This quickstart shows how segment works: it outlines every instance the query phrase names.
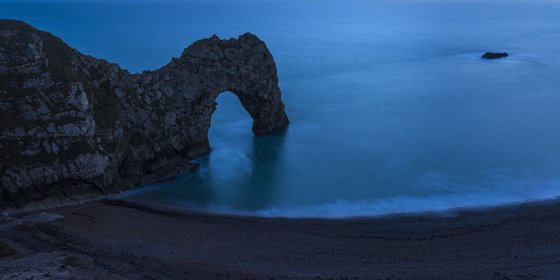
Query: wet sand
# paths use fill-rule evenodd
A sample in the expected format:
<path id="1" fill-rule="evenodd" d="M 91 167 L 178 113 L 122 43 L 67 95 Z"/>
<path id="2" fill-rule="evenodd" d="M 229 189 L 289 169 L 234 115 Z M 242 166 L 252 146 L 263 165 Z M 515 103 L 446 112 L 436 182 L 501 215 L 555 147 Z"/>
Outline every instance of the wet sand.
<path id="1" fill-rule="evenodd" d="M 181 211 L 117 200 L 105 200 L 22 215 L 17 217 L 5 217 L 0 225 L 0 240 L 19 254 L 0 257 L 0 279 L 27 279 L 34 275 L 38 279 L 560 279 L 560 203 L 555 201 L 479 210 L 460 211 L 457 215 L 448 217 L 425 215 L 336 220 L 264 218 L 228 216 Z"/>

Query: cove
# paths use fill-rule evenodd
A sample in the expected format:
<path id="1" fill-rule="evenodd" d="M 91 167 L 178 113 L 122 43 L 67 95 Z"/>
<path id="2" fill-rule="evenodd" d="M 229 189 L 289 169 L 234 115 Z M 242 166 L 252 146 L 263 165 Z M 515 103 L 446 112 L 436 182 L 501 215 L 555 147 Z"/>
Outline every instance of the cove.
<path id="1" fill-rule="evenodd" d="M 507 203 L 553 198 L 560 194 L 560 160 L 559 83 L 560 5 L 552 1 L 538 3 L 490 1 L 356 1 L 350 6 L 341 1 L 252 1 L 208 3 L 196 1 L 154 3 L 99 2 L 50 4 L 42 3 L 41 9 L 19 2 L 1 2 L 0 16 L 17 17 L 58 35 L 82 52 L 116 62 L 133 73 L 160 67 L 179 54 L 188 43 L 216 34 L 221 38 L 230 38 L 249 31 L 265 41 L 276 61 L 280 87 L 290 125 L 284 133 L 254 138 L 251 118 L 235 95 L 225 91 L 218 97 L 216 110 L 211 119 L 209 142 L 212 152 L 199 160 L 200 170 L 132 192 L 128 198 L 196 210 L 266 216 L 325 217 L 369 216 L 393 213 L 440 210 L 458 207 L 479 207 Z M 489 51 L 507 51 L 510 56 L 497 60 L 484 60 L 479 57 Z"/>

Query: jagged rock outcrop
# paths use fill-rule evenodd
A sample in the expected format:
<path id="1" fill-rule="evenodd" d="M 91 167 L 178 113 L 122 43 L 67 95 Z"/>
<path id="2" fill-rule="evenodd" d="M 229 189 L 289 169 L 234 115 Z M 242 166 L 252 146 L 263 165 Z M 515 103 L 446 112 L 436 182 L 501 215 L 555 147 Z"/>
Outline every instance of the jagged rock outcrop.
<path id="1" fill-rule="evenodd" d="M 253 119 L 253 130 L 256 135 L 265 135 L 283 128 L 288 122 L 281 99 L 275 63 L 264 42 L 248 32 L 236 39 L 222 40 L 215 36 L 195 42 L 184 50 L 180 58 L 173 58 L 171 62 L 158 70 L 132 74 L 114 64 L 82 54 L 68 46 L 59 38 L 19 21 L 0 19 L 0 209 L 23 206 L 35 201 L 54 202 L 108 193 L 130 186 L 161 179 L 193 166 L 187 161 L 210 152 L 207 134 L 216 105 L 215 100 L 219 92 L 230 91 L 236 94 Z"/>

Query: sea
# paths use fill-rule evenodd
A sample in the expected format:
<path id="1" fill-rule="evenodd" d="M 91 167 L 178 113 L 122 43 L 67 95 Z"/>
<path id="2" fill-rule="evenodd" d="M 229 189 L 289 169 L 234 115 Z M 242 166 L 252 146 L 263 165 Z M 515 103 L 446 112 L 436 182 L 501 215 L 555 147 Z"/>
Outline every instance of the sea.
<path id="1" fill-rule="evenodd" d="M 560 195 L 560 1 L 454 0 L 207 0 L 162 1 L 54 0 L 0 0 L 0 18 L 20 19 L 60 37 L 80 52 L 111 61 L 132 72 L 157 69 L 176 57 L 192 42 L 215 34 L 222 38 L 236 37 L 246 32 L 254 33 L 265 41 L 277 64 L 280 84 L 290 125 L 284 132 L 257 138 L 251 132 L 252 120 L 233 93 L 225 92 L 219 96 L 209 135 L 212 153 L 197 160 L 201 168 L 172 179 L 142 187 L 119 196 L 129 199 L 191 210 L 249 216 L 340 218 L 426 212 L 453 214 L 455 209 L 488 207 L 555 198 Z M 486 51 L 508 52 L 510 57 L 494 60 L 480 59 Z"/>

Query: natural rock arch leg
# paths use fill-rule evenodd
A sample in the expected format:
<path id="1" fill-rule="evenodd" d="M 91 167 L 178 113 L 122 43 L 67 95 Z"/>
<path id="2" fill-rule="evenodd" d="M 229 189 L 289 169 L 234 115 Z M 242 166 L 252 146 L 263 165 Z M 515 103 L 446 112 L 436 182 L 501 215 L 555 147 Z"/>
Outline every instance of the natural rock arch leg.
<path id="1" fill-rule="evenodd" d="M 267 98 L 256 93 L 240 91 L 235 89 L 230 89 L 239 99 L 242 105 L 249 114 L 253 120 L 252 129 L 255 135 L 264 135 L 272 133 L 284 127 L 288 122 L 288 120 L 284 110 L 284 106 L 280 98 L 279 88 L 277 93 L 273 93 Z"/>

